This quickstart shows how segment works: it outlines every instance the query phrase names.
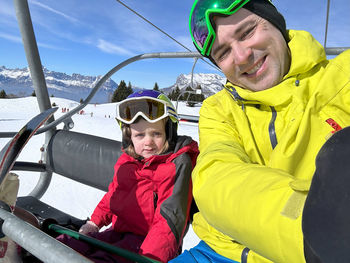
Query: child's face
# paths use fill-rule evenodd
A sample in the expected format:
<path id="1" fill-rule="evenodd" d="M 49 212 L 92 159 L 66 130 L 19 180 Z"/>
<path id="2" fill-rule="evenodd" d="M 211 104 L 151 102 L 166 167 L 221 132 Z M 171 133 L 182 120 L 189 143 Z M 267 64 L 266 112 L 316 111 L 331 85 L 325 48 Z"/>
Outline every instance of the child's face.
<path id="1" fill-rule="evenodd" d="M 158 154 L 164 145 L 166 138 L 165 127 L 163 119 L 154 123 L 150 123 L 141 118 L 141 120 L 136 123 L 130 124 L 131 134 L 131 138 L 136 154 L 137 154 L 145 158 L 147 158 L 153 155 Z"/>

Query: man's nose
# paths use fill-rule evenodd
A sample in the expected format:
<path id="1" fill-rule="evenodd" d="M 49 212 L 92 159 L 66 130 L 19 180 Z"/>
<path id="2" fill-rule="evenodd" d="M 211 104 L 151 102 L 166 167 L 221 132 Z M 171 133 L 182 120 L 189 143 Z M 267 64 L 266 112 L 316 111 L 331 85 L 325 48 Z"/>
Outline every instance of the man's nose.
<path id="1" fill-rule="evenodd" d="M 233 57 L 234 63 L 237 65 L 243 65 L 249 63 L 250 58 L 252 54 L 252 48 L 244 44 L 235 42 L 232 47 Z"/>

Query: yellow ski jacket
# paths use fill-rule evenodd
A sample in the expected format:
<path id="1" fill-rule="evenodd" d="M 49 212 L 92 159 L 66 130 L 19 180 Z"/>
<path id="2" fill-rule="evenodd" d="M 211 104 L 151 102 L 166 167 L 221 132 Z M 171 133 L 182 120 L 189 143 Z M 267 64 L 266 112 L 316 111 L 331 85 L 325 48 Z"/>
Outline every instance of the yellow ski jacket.
<path id="1" fill-rule="evenodd" d="M 250 248 L 246 262 L 305 262 L 303 250 L 303 238 L 301 225 L 303 206 L 315 168 L 315 158 L 320 148 L 335 131 L 350 124 L 350 50 L 344 52 L 331 60 L 327 60 L 323 48 L 308 32 L 289 30 L 290 41 L 288 44 L 291 52 L 291 68 L 280 84 L 270 89 L 254 92 L 227 83 L 223 90 L 205 100 L 200 111 L 199 127 L 200 137 L 200 153 L 193 175 L 193 193 L 200 212 L 194 215 L 193 227 L 197 235 L 219 254 L 240 262 L 243 249 Z"/>

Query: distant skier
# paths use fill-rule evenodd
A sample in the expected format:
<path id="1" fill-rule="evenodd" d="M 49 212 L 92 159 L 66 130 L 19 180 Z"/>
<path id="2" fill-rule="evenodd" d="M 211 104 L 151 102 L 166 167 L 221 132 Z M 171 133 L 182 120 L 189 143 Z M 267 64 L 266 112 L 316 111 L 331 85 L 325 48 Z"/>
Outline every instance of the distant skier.
<path id="1" fill-rule="evenodd" d="M 154 90 L 144 90 L 130 95 L 127 99 L 117 104 L 117 118 L 122 130 L 122 147 L 124 152 L 120 157 L 114 167 L 115 172 L 113 180 L 109 186 L 109 190 L 104 196 L 95 209 L 89 221 L 81 227 L 80 232 L 117 246 L 166 263 L 181 251 L 182 240 L 189 222 L 190 207 L 192 202 L 192 193 L 191 172 L 195 164 L 198 153 L 197 143 L 187 136 L 177 136 L 178 116 L 176 110 L 166 95 Z M 95 262 L 130 262 L 125 259 L 91 247 L 66 235 L 60 235 L 58 239 L 89 258 Z M 99 233 L 100 228 L 109 225 L 111 222 L 113 226 Z"/>

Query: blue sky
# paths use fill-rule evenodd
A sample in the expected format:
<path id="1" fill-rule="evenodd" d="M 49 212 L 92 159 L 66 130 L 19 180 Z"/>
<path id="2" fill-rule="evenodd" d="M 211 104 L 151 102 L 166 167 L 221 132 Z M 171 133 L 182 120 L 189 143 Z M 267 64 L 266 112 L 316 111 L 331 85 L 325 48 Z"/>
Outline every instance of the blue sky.
<path id="1" fill-rule="evenodd" d="M 145 22 L 115 0 L 29 0 L 29 4 L 42 63 L 48 69 L 69 74 L 76 73 L 87 75 L 103 75 L 116 65 L 133 56 L 151 52 L 169 52 L 186 50 Z M 178 0 L 174 1 L 160 0 L 121 0 L 127 5 L 134 9 L 187 47 L 194 51 L 188 28 L 188 16 L 193 0 Z M 182 73 L 190 73 L 193 65 L 193 59 L 152 59 L 136 62 L 127 66 L 112 76 L 112 79 L 118 83 L 122 80 L 129 81 L 134 85 L 143 88 L 153 88 L 156 81 L 161 89 L 175 83 L 177 76 Z M 273 2 L 284 16 L 286 20 L 288 28 L 306 30 L 312 33 L 316 39 L 323 44 L 324 40 L 327 0 L 274 0 Z M 21 40 L 12 0 L 1 0 L 0 7 L 0 64 L 10 68 L 22 68 L 28 66 Z M 331 2 L 327 46 L 350 46 L 350 0 L 337 0 Z M 195 73 L 220 73 L 204 62 L 198 62 L 195 69 Z"/>

